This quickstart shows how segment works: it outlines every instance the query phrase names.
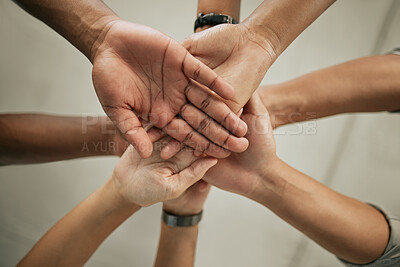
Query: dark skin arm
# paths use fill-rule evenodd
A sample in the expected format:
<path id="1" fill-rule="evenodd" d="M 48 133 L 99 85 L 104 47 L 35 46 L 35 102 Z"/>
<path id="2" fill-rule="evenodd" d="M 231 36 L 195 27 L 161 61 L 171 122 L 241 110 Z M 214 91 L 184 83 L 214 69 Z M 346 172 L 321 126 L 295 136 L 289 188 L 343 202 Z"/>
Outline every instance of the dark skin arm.
<path id="1" fill-rule="evenodd" d="M 104 30 L 108 23 L 118 19 L 118 16 L 100 0 L 87 0 L 83 1 L 77 0 L 60 1 L 44 0 L 13 0 L 30 14 L 44 22 L 66 39 L 85 55 L 89 59 L 93 61 L 92 49 L 96 41 Z"/>
<path id="2" fill-rule="evenodd" d="M 41 163 L 76 158 L 93 156 L 114 155 L 120 156 L 125 150 L 128 144 L 119 133 L 115 127 L 107 117 L 71 117 L 40 114 L 5 114 L 0 116 L 0 165 Z"/>

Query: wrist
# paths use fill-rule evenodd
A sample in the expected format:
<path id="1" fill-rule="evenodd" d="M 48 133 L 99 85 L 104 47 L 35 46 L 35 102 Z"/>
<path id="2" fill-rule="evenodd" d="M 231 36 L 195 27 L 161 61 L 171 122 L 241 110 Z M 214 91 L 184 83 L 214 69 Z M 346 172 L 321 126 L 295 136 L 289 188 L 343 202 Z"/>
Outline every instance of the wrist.
<path id="1" fill-rule="evenodd" d="M 163 203 L 163 207 L 162 207 L 166 212 L 174 214 L 180 216 L 187 216 L 194 215 L 200 213 L 203 209 L 203 207 L 195 207 L 197 208 L 186 207 L 185 205 L 181 207 L 174 207 L 174 206 Z"/>
<path id="2" fill-rule="evenodd" d="M 249 40 L 255 43 L 261 47 L 269 58 L 269 64 L 272 64 L 279 56 L 283 50 L 281 43 L 279 35 L 273 30 L 267 26 L 258 23 L 256 19 L 247 18 L 247 19 L 240 23 L 239 25 L 243 26 L 246 29 Z"/>
<path id="3" fill-rule="evenodd" d="M 88 31 L 90 39 L 91 40 L 87 42 L 88 50 L 88 55 L 89 60 L 93 63 L 99 51 L 99 48 L 105 39 L 109 31 L 115 23 L 121 20 L 118 16 L 114 15 L 108 15 L 100 18 L 93 23 L 90 27 Z"/>
<path id="4" fill-rule="evenodd" d="M 282 83 L 282 84 L 263 86 L 258 90 L 259 94 L 264 105 L 267 109 L 271 119 L 272 127 L 274 128 L 291 123 L 306 120 L 309 114 L 305 112 L 305 98 L 303 94 L 299 93 L 299 88 L 288 85 L 288 83 Z"/>
<path id="5" fill-rule="evenodd" d="M 112 207 L 112 210 L 116 210 L 125 209 L 131 210 L 134 212 L 140 209 L 142 207 L 141 206 L 131 202 L 124 197 L 123 192 L 121 189 L 121 187 L 114 177 L 114 173 L 113 175 L 106 183 L 102 188 L 103 196 L 103 201 Z"/>
<path id="6" fill-rule="evenodd" d="M 259 183 L 255 190 L 245 197 L 252 199 L 261 204 L 263 204 L 269 200 L 277 197 L 281 197 L 284 193 L 287 182 L 282 174 L 285 173 L 285 170 L 288 166 L 281 160 L 276 156 L 276 157 L 268 160 L 269 164 L 264 169 L 259 171 L 258 176 Z"/>

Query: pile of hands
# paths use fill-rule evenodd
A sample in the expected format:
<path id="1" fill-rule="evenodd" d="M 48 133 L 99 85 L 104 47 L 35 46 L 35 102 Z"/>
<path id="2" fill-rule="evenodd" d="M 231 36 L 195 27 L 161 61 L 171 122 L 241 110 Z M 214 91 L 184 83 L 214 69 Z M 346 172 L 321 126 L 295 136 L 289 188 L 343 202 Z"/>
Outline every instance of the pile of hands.
<path id="1" fill-rule="evenodd" d="M 196 214 L 201 211 L 211 185 L 233 192 L 251 197 L 264 182 L 262 178 L 277 160 L 272 129 L 267 111 L 258 95 L 255 91 L 275 58 L 269 45 L 245 24 L 229 24 L 219 25 L 190 36 L 180 44 L 169 37 L 151 28 L 116 19 L 109 22 L 91 49 L 91 60 L 93 64 L 93 82 L 100 101 L 105 111 L 120 133 L 114 139 L 120 143 L 118 155 L 126 149 L 114 170 L 111 183 L 124 201 L 141 206 L 148 206 L 158 202 L 164 202 L 164 209 L 178 215 Z"/>

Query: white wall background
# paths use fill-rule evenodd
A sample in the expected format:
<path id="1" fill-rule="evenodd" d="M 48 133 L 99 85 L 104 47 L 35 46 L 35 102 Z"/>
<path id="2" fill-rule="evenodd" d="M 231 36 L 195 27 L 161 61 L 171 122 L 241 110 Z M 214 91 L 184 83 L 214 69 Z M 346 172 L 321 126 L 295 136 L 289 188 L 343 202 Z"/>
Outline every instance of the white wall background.
<path id="1" fill-rule="evenodd" d="M 387 207 L 400 216 L 399 194 L 400 184 L 400 115 L 381 114 L 347 115 L 317 121 L 315 134 L 291 134 L 287 131 L 304 127 L 308 124 L 285 127 L 277 130 L 278 154 L 291 165 L 346 194 Z M 0 112 L 39 112 L 71 115 L 94 114 L 103 114 L 91 84 L 91 65 L 78 51 L 50 29 L 27 14 L 9 0 L 0 0 Z M 82 159 L 48 164 L 24 166 L 0 167 L 0 266 L 13 266 L 53 224 L 73 207 L 104 183 L 108 178 L 117 159 L 111 158 Z M 323 250 L 261 206 L 241 197 L 214 188 L 206 204 L 204 219 L 201 223 L 196 265 L 211 267 L 227 266 L 236 267 L 249 266 L 300 267 L 341 266 L 333 256 Z M 280 82 L 320 68 L 355 58 L 385 51 L 400 43 L 400 6 L 397 0 L 353 0 L 349 1 L 338 1 L 294 42 L 273 66 L 264 79 L 264 83 Z M 108 238 L 90 260 L 87 266 L 152 266 L 159 234 L 160 204 L 142 210 L 127 221 Z M 171 0 L 167 1 L 158 0 L 136 1 L 108 0 L 107 2 L 122 18 L 159 29 L 177 40 L 181 40 L 191 33 L 196 10 L 196 1 Z M 262 1 L 258 0 L 243 0 L 241 18 L 245 18 Z M 169 19 L 164 19 L 164 14 L 169 14 Z"/>

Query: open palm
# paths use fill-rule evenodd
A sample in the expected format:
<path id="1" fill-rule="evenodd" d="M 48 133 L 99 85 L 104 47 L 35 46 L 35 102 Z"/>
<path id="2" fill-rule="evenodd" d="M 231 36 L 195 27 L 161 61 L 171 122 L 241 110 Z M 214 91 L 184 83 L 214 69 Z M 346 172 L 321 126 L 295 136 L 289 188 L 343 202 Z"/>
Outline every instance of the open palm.
<path id="1" fill-rule="evenodd" d="M 210 145 L 208 140 L 202 135 L 198 133 L 185 121 L 175 117 L 189 100 L 198 101 L 197 94 L 193 92 L 188 98 L 186 93 L 189 88 L 191 92 L 204 91 L 203 85 L 217 93 L 222 97 L 229 98 L 233 96 L 233 88 L 210 69 L 190 55 L 180 44 L 162 33 L 148 27 L 122 21 L 115 21 L 103 38 L 95 56 L 93 67 L 93 82 L 98 96 L 103 108 L 107 114 L 128 141 L 133 144 L 142 157 L 150 157 L 152 150 L 152 144 L 138 117 L 148 121 L 153 125 L 161 129 L 179 141 L 186 141 L 199 150 L 204 150 Z M 241 121 L 232 115 L 232 121 Z M 225 128 L 229 130 L 231 125 L 224 124 Z M 230 112 L 229 108 L 225 107 L 225 112 Z M 245 147 L 238 150 L 245 150 Z"/>
<path id="2" fill-rule="evenodd" d="M 154 152 L 149 158 L 145 159 L 141 158 L 135 149 L 131 146 L 129 146 L 118 162 L 114 170 L 113 177 L 115 183 L 123 198 L 128 201 L 143 206 L 148 206 L 158 202 L 165 201 L 178 198 L 190 187 L 201 179 L 207 170 L 217 163 L 217 160 L 213 158 L 204 158 L 198 159 L 192 155 L 192 149 L 188 148 L 184 149 L 168 161 L 164 161 L 159 154 L 160 148 L 167 143 L 167 138 L 155 143 Z"/>

